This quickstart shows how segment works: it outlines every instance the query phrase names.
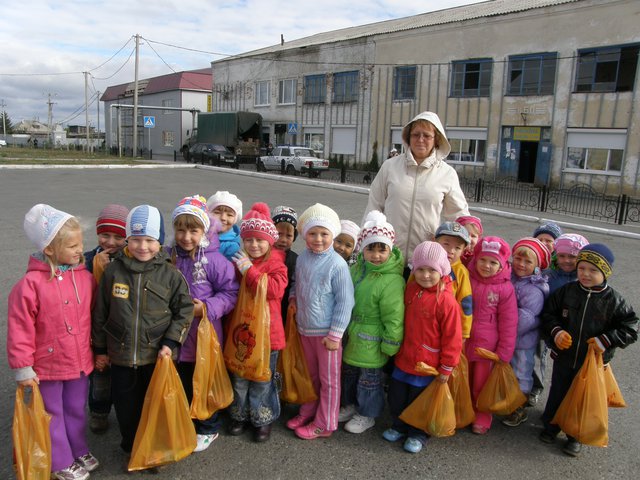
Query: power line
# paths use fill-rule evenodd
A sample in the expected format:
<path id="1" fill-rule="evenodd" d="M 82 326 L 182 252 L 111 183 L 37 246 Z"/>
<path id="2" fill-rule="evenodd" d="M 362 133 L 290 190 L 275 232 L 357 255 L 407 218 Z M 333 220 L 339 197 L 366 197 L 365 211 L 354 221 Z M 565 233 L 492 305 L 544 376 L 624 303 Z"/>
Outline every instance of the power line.
<path id="1" fill-rule="evenodd" d="M 99 69 L 110 61 L 117 55 L 131 42 L 132 38 L 131 36 L 124 45 L 107 60 L 101 64 L 89 70 L 89 72 Z"/>
<path id="2" fill-rule="evenodd" d="M 142 37 L 149 43 L 154 43 L 178 49 L 211 55 L 230 57 L 235 54 L 229 54 L 202 50 L 186 47 L 176 45 L 157 41 L 152 40 Z"/>
<path id="3" fill-rule="evenodd" d="M 133 47 L 128 57 L 122 65 L 111 75 L 107 77 L 93 77 L 97 80 L 108 80 L 115 76 L 116 75 L 128 64 L 131 59 L 131 58 L 135 52 L 135 47 Z"/>

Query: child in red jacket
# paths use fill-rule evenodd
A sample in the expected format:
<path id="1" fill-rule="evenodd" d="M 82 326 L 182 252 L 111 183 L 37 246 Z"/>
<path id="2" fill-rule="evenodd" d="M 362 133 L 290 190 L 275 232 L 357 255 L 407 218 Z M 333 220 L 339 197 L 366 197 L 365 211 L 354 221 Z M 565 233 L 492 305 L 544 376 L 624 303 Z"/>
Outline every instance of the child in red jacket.
<path id="1" fill-rule="evenodd" d="M 270 316 L 270 364 L 271 378 L 263 383 L 246 379 L 236 375 L 230 375 L 234 392 L 234 399 L 229 409 L 232 422 L 229 429 L 230 435 L 238 435 L 242 434 L 248 421 L 255 427 L 254 441 L 263 442 L 269 439 L 273 422 L 277 420 L 280 414 L 276 367 L 279 351 L 285 347 L 285 338 L 281 310 L 281 303 L 287 283 L 287 268 L 284 262 L 285 252 L 272 247 L 279 237 L 276 227 L 271 219 L 269 206 L 263 203 L 256 203 L 244 217 L 240 227 L 240 235 L 244 247 L 234 255 L 233 259 L 238 271 L 245 279 L 244 285 L 255 295 L 262 274 L 267 274 L 267 299 Z"/>

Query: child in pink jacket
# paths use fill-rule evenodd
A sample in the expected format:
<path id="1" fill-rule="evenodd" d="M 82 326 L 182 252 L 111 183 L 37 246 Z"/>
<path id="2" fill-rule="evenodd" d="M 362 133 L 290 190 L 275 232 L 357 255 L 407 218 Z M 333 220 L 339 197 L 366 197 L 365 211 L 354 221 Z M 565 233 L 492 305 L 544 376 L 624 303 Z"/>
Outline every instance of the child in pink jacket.
<path id="1" fill-rule="evenodd" d="M 480 240 L 474 250 L 474 255 L 468 267 L 470 275 L 473 294 L 473 320 L 470 337 L 465 346 L 467 356 L 469 363 L 469 379 L 472 398 L 474 406 L 480 393 L 490 374 L 494 362 L 478 356 L 475 351 L 477 346 L 496 353 L 502 362 L 510 362 L 514 352 L 518 320 L 517 302 L 513 285 L 511 281 L 511 268 L 508 262 L 511 250 L 507 242 L 501 238 L 489 235 Z M 492 413 L 476 411 L 476 418 L 472 426 L 473 433 L 481 435 L 487 433 L 492 423 Z"/>

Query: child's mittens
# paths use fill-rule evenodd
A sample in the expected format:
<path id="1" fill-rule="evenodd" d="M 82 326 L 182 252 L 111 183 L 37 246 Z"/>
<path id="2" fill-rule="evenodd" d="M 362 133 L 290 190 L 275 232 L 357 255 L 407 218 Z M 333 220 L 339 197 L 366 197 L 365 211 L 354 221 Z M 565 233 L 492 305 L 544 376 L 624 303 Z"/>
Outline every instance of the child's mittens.
<path id="1" fill-rule="evenodd" d="M 593 337 L 589 339 L 588 338 L 587 343 L 593 345 L 596 351 L 600 353 L 604 353 L 605 349 L 605 347 L 601 341 L 596 337 Z"/>
<path id="2" fill-rule="evenodd" d="M 242 251 L 237 251 L 233 257 L 233 261 L 240 273 L 244 276 L 249 269 L 252 265 L 250 258 Z"/>
<path id="3" fill-rule="evenodd" d="M 570 334 L 564 330 L 560 330 L 554 337 L 554 341 L 559 350 L 564 350 L 570 348 L 572 344 L 572 338 Z"/>

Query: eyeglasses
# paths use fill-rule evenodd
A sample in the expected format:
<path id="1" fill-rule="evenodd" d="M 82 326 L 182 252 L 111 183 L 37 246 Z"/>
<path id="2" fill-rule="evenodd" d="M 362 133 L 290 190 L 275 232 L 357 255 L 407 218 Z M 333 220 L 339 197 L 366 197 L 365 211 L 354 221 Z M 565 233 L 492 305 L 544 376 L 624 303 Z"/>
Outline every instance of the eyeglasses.
<path id="1" fill-rule="evenodd" d="M 435 138 L 435 135 L 415 132 L 417 133 L 412 133 L 411 132 L 410 137 L 415 140 L 423 139 L 427 140 L 431 140 Z"/>

